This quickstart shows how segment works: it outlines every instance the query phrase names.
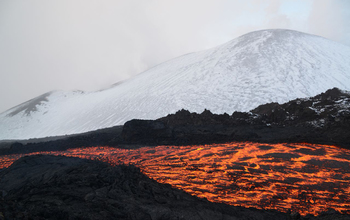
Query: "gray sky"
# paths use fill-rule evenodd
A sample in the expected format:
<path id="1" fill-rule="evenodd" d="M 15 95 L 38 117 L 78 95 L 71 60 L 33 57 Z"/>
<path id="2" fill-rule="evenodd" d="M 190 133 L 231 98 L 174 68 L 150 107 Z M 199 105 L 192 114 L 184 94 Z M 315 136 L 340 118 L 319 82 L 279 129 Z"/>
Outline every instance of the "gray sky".
<path id="1" fill-rule="evenodd" d="M 292 29 L 322 36 L 350 46 L 350 0 L 196 0 L 31 0 L 0 0 L 0 112 L 51 90 L 82 90 L 91 91 L 98 90 L 135 75 L 159 63 L 186 53 L 207 49 L 219 45 L 251 31 L 273 28 L 281 28 Z"/>

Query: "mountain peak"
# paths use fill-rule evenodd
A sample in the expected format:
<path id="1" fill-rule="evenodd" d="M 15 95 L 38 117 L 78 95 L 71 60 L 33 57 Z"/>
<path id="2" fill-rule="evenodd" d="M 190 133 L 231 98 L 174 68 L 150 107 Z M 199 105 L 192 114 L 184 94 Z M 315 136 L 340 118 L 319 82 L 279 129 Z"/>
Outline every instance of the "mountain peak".
<path id="1" fill-rule="evenodd" d="M 293 99 L 313 96 L 334 87 L 344 90 L 350 90 L 350 48 L 324 38 L 290 30 L 277 29 L 251 32 L 220 46 L 204 51 L 185 55 L 158 65 L 122 83 L 105 90 L 91 93 L 56 92 L 45 95 L 45 101 L 35 105 L 35 111 L 30 110 L 30 115 L 26 114 L 26 108 L 21 105 L 16 108 L 0 114 L 0 139 L 18 139 L 78 133 L 122 124 L 131 119 L 156 119 L 183 109 L 199 113 L 206 109 L 218 114 L 226 113 L 230 114 L 235 111 L 248 111 L 262 104 L 273 102 L 283 103 Z M 41 100 L 39 96 L 34 100 Z"/>

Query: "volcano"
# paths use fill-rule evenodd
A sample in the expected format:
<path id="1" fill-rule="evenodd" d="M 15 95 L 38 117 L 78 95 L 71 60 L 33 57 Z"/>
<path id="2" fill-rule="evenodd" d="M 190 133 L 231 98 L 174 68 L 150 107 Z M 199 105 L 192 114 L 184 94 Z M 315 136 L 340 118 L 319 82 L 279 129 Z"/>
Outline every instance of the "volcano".
<path id="1" fill-rule="evenodd" d="M 293 99 L 312 96 L 334 87 L 350 91 L 350 48 L 324 38 L 290 30 L 277 30 L 265 30 L 249 33 L 220 46 L 204 51 L 188 54 L 163 63 L 148 70 L 126 81 L 118 83 L 107 89 L 94 92 L 88 92 L 76 91 L 72 92 L 58 91 L 49 92 L 19 105 L 0 114 L 0 140 L 9 139 L 22 139 L 80 133 L 122 124 L 131 119 L 154 119 L 159 118 L 182 109 L 186 109 L 192 112 L 202 112 L 205 108 L 214 113 L 231 113 L 235 111 L 247 111 L 269 102 L 286 102 Z"/>

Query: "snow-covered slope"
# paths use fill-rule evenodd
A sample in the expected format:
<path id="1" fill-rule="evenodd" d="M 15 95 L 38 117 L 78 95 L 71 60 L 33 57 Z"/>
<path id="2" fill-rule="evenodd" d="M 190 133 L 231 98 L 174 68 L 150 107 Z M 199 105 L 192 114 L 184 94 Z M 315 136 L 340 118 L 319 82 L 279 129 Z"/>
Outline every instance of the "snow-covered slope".
<path id="1" fill-rule="evenodd" d="M 285 102 L 292 99 L 313 96 L 334 87 L 350 91 L 350 47 L 316 36 L 289 30 L 264 30 L 249 33 L 215 48 L 182 56 L 159 65 L 130 79 L 105 90 L 94 92 L 70 92 L 56 91 L 47 93 L 0 114 L 0 139 L 20 139 L 78 133 L 122 124 L 128 120 L 135 118 L 144 119 L 155 119 L 184 108 L 190 111 L 201 112 L 206 108 L 215 113 L 226 113 L 230 114 L 235 111 L 247 111 L 267 102 Z"/>

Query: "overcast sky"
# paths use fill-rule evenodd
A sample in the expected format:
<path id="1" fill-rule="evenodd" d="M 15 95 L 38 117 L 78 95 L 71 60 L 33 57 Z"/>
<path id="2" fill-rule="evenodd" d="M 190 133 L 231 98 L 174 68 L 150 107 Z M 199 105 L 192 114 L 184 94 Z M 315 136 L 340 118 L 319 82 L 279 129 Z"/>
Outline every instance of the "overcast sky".
<path id="1" fill-rule="evenodd" d="M 106 88 L 112 84 L 131 77 L 155 65 L 167 60 L 187 53 L 206 49 L 219 45 L 251 31 L 273 28 L 281 28 L 292 29 L 322 36 L 350 46 L 350 0 L 344 0 L 153 0 L 0 0 L 0 112 L 49 91 L 56 90 L 81 90 L 92 91 Z"/>

